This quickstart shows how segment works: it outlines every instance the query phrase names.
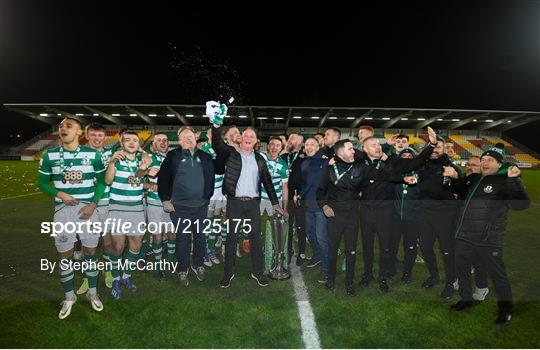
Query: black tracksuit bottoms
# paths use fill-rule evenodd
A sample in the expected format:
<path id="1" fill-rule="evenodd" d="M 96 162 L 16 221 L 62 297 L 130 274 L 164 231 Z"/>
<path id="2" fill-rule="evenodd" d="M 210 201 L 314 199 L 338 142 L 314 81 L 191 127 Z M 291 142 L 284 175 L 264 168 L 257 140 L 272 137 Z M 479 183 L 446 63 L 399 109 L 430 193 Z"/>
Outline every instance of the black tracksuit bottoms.
<path id="1" fill-rule="evenodd" d="M 296 226 L 296 230 L 298 241 L 298 254 L 305 254 L 306 242 L 305 219 L 305 205 L 296 206 L 291 200 L 288 208 L 289 218 L 288 249 L 290 258 L 293 254 L 293 230 Z"/>
<path id="2" fill-rule="evenodd" d="M 364 267 L 364 275 L 369 277 L 373 276 L 374 251 L 375 239 L 376 234 L 379 241 L 379 279 L 385 279 L 388 275 L 390 268 L 391 261 L 390 248 L 390 244 L 392 235 L 393 225 L 394 206 L 393 201 L 388 201 L 388 203 L 382 206 L 377 206 L 361 205 L 360 214 L 360 222 L 362 238 L 362 243 Z"/>
<path id="3" fill-rule="evenodd" d="M 412 270 L 417 256 L 419 235 L 419 228 L 417 220 L 410 220 L 408 219 L 402 220 L 394 215 L 393 222 L 393 228 L 390 247 L 391 261 L 389 270 L 393 275 L 396 271 L 397 256 L 402 235 L 403 237 L 403 250 L 404 254 L 403 269 L 403 273 L 412 274 Z"/>
<path id="4" fill-rule="evenodd" d="M 431 277 L 439 278 L 439 274 L 436 255 L 434 249 L 435 242 L 438 240 L 443 258 L 443 263 L 445 271 L 445 278 L 446 284 L 451 284 L 456 280 L 454 253 L 455 245 L 454 233 L 457 216 L 454 208 L 444 208 L 440 210 L 425 210 L 421 211 L 419 223 L 420 233 L 420 246 L 425 262 L 427 268 Z"/>
<path id="5" fill-rule="evenodd" d="M 501 246 L 491 246 L 479 245 L 469 241 L 457 238 L 455 250 L 455 260 L 459 283 L 459 293 L 463 301 L 473 301 L 470 277 L 471 273 L 471 265 L 476 262 L 478 263 L 480 268 L 492 279 L 495 291 L 498 301 L 499 308 L 508 311 L 512 310 L 512 293 L 510 285 L 503 260 L 503 251 Z"/>
<path id="6" fill-rule="evenodd" d="M 346 267 L 345 285 L 353 285 L 356 257 L 356 250 L 358 238 L 358 211 L 357 206 L 346 210 L 334 209 L 335 217 L 331 217 L 327 219 L 328 229 L 329 268 L 328 275 L 328 281 L 335 281 L 336 275 L 337 254 L 340 243 L 341 237 L 344 236 L 345 245 Z"/>

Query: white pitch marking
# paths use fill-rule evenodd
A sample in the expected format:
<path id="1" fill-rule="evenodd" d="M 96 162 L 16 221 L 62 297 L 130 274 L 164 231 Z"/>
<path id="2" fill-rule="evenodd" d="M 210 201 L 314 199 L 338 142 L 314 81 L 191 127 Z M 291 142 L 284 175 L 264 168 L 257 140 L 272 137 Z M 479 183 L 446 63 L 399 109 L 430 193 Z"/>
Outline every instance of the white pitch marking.
<path id="1" fill-rule="evenodd" d="M 31 193 L 22 195 L 13 196 L 9 197 L 0 198 L 0 200 L 5 200 L 17 198 L 29 196 L 39 194 L 43 192 L 33 192 L 35 193 Z"/>
<path id="2" fill-rule="evenodd" d="M 291 274 L 298 308 L 298 309 L 302 332 L 302 336 L 305 348 L 310 349 L 320 349 L 320 339 L 318 334 L 314 315 L 309 300 L 309 296 L 300 269 L 294 263 L 290 265 Z"/>

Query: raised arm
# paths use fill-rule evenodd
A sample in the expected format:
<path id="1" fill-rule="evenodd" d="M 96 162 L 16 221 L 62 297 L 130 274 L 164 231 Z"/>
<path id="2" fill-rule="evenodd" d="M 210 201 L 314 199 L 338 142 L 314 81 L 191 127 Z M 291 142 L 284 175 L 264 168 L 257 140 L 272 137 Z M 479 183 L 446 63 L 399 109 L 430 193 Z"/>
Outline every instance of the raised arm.
<path id="1" fill-rule="evenodd" d="M 218 160 L 225 161 L 229 157 L 231 150 L 229 145 L 225 144 L 221 136 L 222 128 L 221 126 L 217 127 L 213 125 L 211 129 L 212 139 L 212 146 L 216 154 Z"/>
<path id="2" fill-rule="evenodd" d="M 519 176 L 521 172 L 519 168 L 515 166 L 509 167 L 507 175 L 508 177 L 505 184 L 506 186 L 505 196 L 509 206 L 513 210 L 527 210 L 530 206 L 530 199 L 526 190 Z"/>

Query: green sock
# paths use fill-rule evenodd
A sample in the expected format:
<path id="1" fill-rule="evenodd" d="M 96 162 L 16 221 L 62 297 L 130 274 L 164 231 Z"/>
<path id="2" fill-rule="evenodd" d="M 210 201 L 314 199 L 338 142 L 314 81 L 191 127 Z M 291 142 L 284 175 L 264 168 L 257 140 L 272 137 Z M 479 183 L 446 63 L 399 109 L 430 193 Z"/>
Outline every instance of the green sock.
<path id="1" fill-rule="evenodd" d="M 65 259 L 60 260 L 69 264 L 64 264 L 60 263 L 60 281 L 64 291 L 66 294 L 66 299 L 72 299 L 74 286 L 73 280 L 74 272 L 69 263 L 73 262 L 73 256 Z"/>
<path id="2" fill-rule="evenodd" d="M 88 284 L 89 288 L 96 288 L 97 286 L 98 272 L 95 263 L 97 263 L 97 256 L 95 255 L 86 255 L 85 258 L 85 262 L 89 264 L 88 265 L 90 268 L 85 271 L 85 275 L 88 280 Z"/>
<path id="3" fill-rule="evenodd" d="M 152 250 L 152 246 L 149 241 L 144 241 L 141 248 L 141 256 L 144 257 L 147 253 L 148 252 Z M 152 239 L 151 237 L 150 239 Z"/>
<path id="4" fill-rule="evenodd" d="M 130 248 L 126 254 L 126 259 L 129 263 L 126 269 L 123 273 L 123 279 L 131 277 L 133 270 L 131 265 L 132 265 L 137 262 L 140 250 L 139 252 L 133 252 Z"/>
<path id="5" fill-rule="evenodd" d="M 175 256 L 175 247 L 176 249 L 175 241 L 171 240 L 168 240 L 167 245 L 167 252 L 168 260 L 170 261 L 174 261 L 176 260 L 174 256 Z"/>
<path id="6" fill-rule="evenodd" d="M 154 255 L 155 261 L 161 261 L 163 257 L 162 254 L 162 247 L 161 242 L 157 243 L 153 242 L 155 243 L 152 243 L 152 248 Z"/>
<path id="7" fill-rule="evenodd" d="M 110 254 L 110 257 L 112 265 L 111 273 L 113 278 L 113 282 L 115 280 L 120 280 L 120 276 L 119 263 L 121 260 L 121 256 L 116 254 Z"/>

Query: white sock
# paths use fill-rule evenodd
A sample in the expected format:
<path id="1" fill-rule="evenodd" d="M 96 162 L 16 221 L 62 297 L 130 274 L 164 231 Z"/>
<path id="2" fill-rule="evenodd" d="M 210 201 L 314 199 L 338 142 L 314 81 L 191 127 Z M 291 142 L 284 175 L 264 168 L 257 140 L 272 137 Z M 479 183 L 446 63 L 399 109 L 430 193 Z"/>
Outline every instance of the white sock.
<path id="1" fill-rule="evenodd" d="M 66 300 L 76 300 L 76 296 L 73 290 L 65 293 Z"/>
<path id="2" fill-rule="evenodd" d="M 93 295 L 94 295 L 98 292 L 97 291 L 95 287 L 91 288 L 88 289 L 88 294 Z"/>

